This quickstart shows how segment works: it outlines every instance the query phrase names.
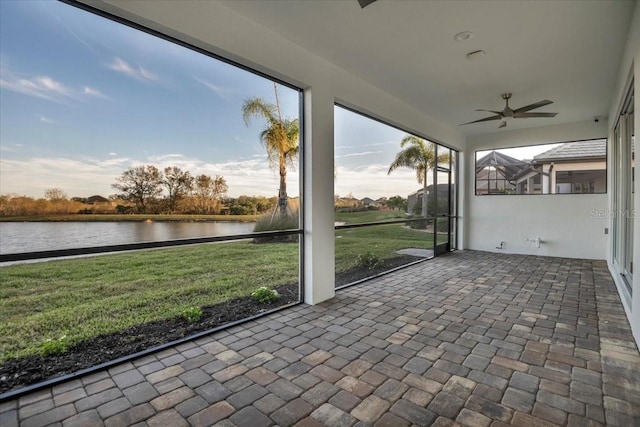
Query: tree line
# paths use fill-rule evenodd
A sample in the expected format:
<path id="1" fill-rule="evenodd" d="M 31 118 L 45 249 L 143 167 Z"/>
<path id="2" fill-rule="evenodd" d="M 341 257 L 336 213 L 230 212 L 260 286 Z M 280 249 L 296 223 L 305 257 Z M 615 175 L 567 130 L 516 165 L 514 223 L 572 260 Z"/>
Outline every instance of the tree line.
<path id="1" fill-rule="evenodd" d="M 107 199 L 100 196 L 85 198 L 75 197 L 69 198 L 63 190 L 58 188 L 47 189 L 44 194 L 44 198 L 35 199 L 30 197 L 14 195 L 0 195 L 0 216 L 18 216 L 60 214 L 107 214 L 111 213 L 132 214 L 211 214 L 256 215 L 265 213 L 273 209 L 279 201 L 277 197 L 248 196 L 244 195 L 236 198 L 227 197 L 228 186 L 223 176 L 212 176 L 203 174 L 195 175 L 176 166 L 169 166 L 162 170 L 152 165 L 144 165 L 124 170 L 111 187 L 118 191 Z"/>
<path id="2" fill-rule="evenodd" d="M 161 170 L 152 165 L 143 165 L 125 170 L 120 176 L 116 178 L 116 183 L 112 184 L 112 188 L 120 192 L 113 197 L 130 203 L 129 210 L 133 210 L 133 213 L 186 213 L 207 214 L 220 213 L 222 206 L 222 201 L 226 194 L 228 186 L 224 177 L 218 175 L 214 177 L 204 174 L 193 176 L 189 171 L 185 171 L 176 166 L 170 166 Z"/>
<path id="3" fill-rule="evenodd" d="M 62 190 L 55 188 L 47 190 L 44 199 L 6 195 L 0 195 L 0 215 L 7 216 L 80 213 L 110 213 L 114 209 L 118 213 L 214 214 L 263 214 L 277 206 L 281 217 L 285 217 L 297 207 L 291 206 L 287 192 L 286 177 L 288 169 L 294 167 L 299 151 L 299 121 L 282 116 L 276 83 L 274 82 L 275 105 L 257 97 L 246 99 L 241 110 L 246 126 L 255 118 L 263 118 L 265 127 L 258 135 L 267 152 L 270 166 L 277 169 L 280 177 L 278 196 L 273 198 L 242 196 L 236 199 L 226 198 L 228 186 L 223 176 L 194 175 L 175 166 L 170 166 L 161 170 L 153 165 L 144 165 L 131 168 L 123 172 L 111 187 L 119 192 L 106 201 L 89 201 L 74 197 L 70 201 Z"/>

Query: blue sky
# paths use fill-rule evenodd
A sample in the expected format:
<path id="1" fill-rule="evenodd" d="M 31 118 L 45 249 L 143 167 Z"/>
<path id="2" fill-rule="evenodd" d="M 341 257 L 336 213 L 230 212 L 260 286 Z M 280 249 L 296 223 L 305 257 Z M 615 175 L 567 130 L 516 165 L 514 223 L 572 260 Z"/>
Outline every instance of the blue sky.
<path id="1" fill-rule="evenodd" d="M 227 181 L 231 197 L 243 194 L 273 196 L 277 194 L 278 176 L 268 165 L 265 151 L 257 137 L 264 123 L 255 119 L 248 128 L 242 120 L 241 107 L 246 98 L 256 96 L 274 102 L 272 82 L 212 58 L 59 2 L 0 1 L 0 194 L 15 194 L 41 198 L 47 188 L 59 187 L 70 196 L 110 195 L 114 193 L 110 186 L 121 172 L 133 166 L 152 164 L 161 167 L 176 165 L 195 174 L 222 175 Z M 400 170 L 387 177 L 386 171 L 398 148 L 404 133 L 337 107 L 335 141 L 336 163 L 336 194 L 376 197 L 408 194 L 419 187 L 411 170 Z M 278 85 L 278 91 L 284 115 L 291 118 L 299 116 L 298 92 Z M 298 195 L 298 171 L 289 171 L 289 195 Z"/>

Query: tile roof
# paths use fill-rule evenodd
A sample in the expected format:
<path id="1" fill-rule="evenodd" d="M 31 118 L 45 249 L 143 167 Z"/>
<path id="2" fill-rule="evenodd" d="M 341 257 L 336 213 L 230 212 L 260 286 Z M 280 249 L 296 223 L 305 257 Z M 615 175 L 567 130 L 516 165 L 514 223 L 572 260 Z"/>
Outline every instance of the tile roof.
<path id="1" fill-rule="evenodd" d="M 585 158 L 593 158 L 606 157 L 606 139 L 597 139 L 599 140 L 578 141 L 565 143 L 559 146 L 533 157 L 535 161 L 556 160 L 565 160 Z"/>

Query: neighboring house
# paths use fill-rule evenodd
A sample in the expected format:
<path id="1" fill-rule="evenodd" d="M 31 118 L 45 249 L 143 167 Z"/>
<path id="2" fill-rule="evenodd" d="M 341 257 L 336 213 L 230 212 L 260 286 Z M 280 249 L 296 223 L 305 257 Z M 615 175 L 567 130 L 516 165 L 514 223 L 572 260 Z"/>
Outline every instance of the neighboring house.
<path id="1" fill-rule="evenodd" d="M 528 163 L 506 155 L 496 151 L 492 151 L 480 159 L 476 160 L 476 194 L 508 194 L 515 193 L 516 186 L 515 183 L 511 182 L 512 178 L 527 167 Z"/>
<path id="2" fill-rule="evenodd" d="M 521 161 L 497 152 L 493 151 L 476 161 L 476 194 L 564 194 L 587 193 L 606 193 L 606 138 L 597 140 L 567 142 L 536 156 L 531 160 Z"/>
<path id="3" fill-rule="evenodd" d="M 87 204 L 106 203 L 112 203 L 109 199 L 99 195 L 94 195 L 86 198 L 78 197 L 73 197 L 72 200 L 75 201 Z"/>
<path id="4" fill-rule="evenodd" d="M 360 202 L 362 202 L 364 206 L 369 207 L 369 206 L 374 207 L 379 207 L 380 205 L 377 201 L 372 199 L 373 198 L 366 197 L 360 200 Z"/>
<path id="5" fill-rule="evenodd" d="M 109 203 L 110 201 L 109 199 L 99 195 L 95 195 L 87 198 L 85 203 L 91 204 L 98 203 Z"/>
<path id="6" fill-rule="evenodd" d="M 407 205 L 406 214 L 420 214 L 422 207 L 422 198 L 425 190 L 421 188 L 415 192 L 407 195 Z M 438 204 L 440 207 L 436 213 L 443 214 L 443 205 L 448 204 L 449 192 L 449 184 L 438 184 Z M 434 191 L 433 184 L 427 187 L 428 207 L 428 216 L 433 215 L 435 206 L 433 201 Z M 451 184 L 451 191 L 455 193 L 455 184 Z"/>

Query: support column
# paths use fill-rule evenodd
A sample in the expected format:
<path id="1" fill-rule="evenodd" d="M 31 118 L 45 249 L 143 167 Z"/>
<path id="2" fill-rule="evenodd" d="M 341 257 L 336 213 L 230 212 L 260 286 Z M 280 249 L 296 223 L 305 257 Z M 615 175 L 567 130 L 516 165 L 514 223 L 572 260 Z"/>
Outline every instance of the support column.
<path id="1" fill-rule="evenodd" d="M 304 96 L 304 184 L 303 195 L 305 228 L 304 241 L 304 303 L 316 304 L 335 296 L 335 242 L 334 219 L 334 98 L 328 90 L 315 86 L 306 90 Z"/>
<path id="2" fill-rule="evenodd" d="M 542 194 L 546 194 L 553 193 L 556 191 L 552 189 L 550 187 L 550 182 L 551 178 L 548 174 L 549 172 L 549 168 L 545 166 L 543 166 L 542 171 L 547 173 L 542 174 L 542 178 L 541 182 L 542 188 Z"/>

